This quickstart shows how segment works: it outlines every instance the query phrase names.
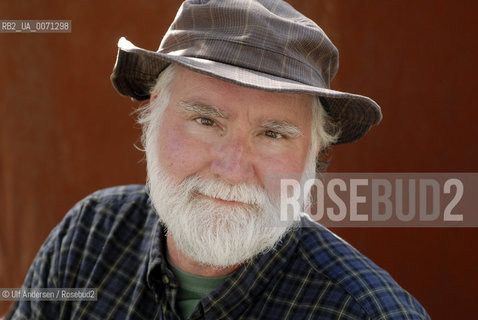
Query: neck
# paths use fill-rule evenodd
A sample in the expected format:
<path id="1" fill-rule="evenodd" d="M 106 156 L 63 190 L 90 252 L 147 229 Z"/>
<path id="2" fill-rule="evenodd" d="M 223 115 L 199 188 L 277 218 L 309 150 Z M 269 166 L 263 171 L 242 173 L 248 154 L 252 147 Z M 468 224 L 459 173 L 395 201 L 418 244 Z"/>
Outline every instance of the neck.
<path id="1" fill-rule="evenodd" d="M 206 277 L 215 277 L 224 276 L 232 273 L 239 269 L 240 265 L 236 265 L 228 267 L 217 267 L 203 264 L 191 258 L 183 253 L 178 249 L 173 237 L 169 232 L 167 235 L 167 246 L 168 256 L 171 262 L 177 267 L 183 271 L 196 275 Z"/>

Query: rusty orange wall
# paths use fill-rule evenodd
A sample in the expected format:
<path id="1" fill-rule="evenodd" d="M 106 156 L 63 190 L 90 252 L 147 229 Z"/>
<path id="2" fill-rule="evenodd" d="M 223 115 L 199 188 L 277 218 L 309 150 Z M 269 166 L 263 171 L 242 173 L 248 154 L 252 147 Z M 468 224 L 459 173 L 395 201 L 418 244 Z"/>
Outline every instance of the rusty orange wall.
<path id="1" fill-rule="evenodd" d="M 0 19 L 72 19 L 72 34 L 0 34 L 0 287 L 19 287 L 34 256 L 49 232 L 75 202 L 94 190 L 112 185 L 144 182 L 145 170 L 142 153 L 134 148 L 140 133 L 130 114 L 137 105 L 116 94 L 109 82 L 109 75 L 114 64 L 117 40 L 123 35 L 140 47 L 156 50 L 162 35 L 175 14 L 179 1 L 81 1 L 59 2 L 33 1 L 1 1 Z M 478 172 L 476 81 L 476 42 L 477 26 L 474 20 L 478 6 L 475 1 L 411 0 L 294 0 L 292 4 L 319 23 L 337 45 L 341 54 L 341 68 L 332 88 L 369 95 L 382 105 L 384 122 L 359 143 L 337 147 L 334 152 L 330 171 L 369 172 Z M 343 229 L 334 230 L 387 270 L 427 308 L 433 319 L 461 319 L 474 317 L 476 308 L 478 229 Z M 0 315 L 6 311 L 7 303 L 0 305 Z"/>

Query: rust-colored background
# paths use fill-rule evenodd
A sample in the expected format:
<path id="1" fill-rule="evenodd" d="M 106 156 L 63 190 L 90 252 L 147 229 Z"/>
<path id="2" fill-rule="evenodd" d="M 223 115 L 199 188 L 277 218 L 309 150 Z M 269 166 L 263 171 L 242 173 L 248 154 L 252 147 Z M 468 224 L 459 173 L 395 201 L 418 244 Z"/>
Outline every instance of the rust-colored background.
<path id="1" fill-rule="evenodd" d="M 123 35 L 140 47 L 156 50 L 161 38 L 175 14 L 179 1 L 165 0 L 145 1 L 11 1 L 0 2 L 0 19 L 72 19 L 72 34 L 0 34 L 0 287 L 20 287 L 34 256 L 49 232 L 75 202 L 97 189 L 118 184 L 143 183 L 146 172 L 142 153 L 135 149 L 140 132 L 130 114 L 137 105 L 115 93 L 108 78 L 115 60 L 117 39 Z M 321 1 L 291 0 L 291 4 L 321 25 L 341 51 L 341 67 L 332 87 L 371 96 L 383 107 L 384 121 L 361 141 L 335 148 L 330 172 L 478 172 L 478 139 L 476 92 L 477 59 L 476 37 L 478 29 L 475 21 L 478 2 L 462 0 L 327 0 Z M 426 307 L 433 319 L 470 319 L 476 317 L 478 229 L 347 229 L 334 230 L 389 272 Z M 0 315 L 7 311 L 8 303 L 1 303 Z"/>

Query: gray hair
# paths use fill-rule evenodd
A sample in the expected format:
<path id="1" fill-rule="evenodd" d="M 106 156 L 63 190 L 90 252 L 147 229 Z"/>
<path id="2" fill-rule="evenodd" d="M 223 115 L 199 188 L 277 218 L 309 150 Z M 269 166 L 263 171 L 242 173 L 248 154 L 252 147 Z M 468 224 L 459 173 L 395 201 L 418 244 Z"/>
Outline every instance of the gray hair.
<path id="1" fill-rule="evenodd" d="M 142 133 L 141 142 L 145 150 L 155 150 L 158 130 L 161 124 L 163 112 L 169 104 L 170 96 L 170 86 L 176 71 L 176 64 L 170 64 L 159 76 L 156 82 L 150 91 L 151 97 L 157 96 L 155 99 L 141 107 L 138 111 L 139 115 L 137 121 L 142 127 Z M 340 132 L 330 119 L 319 99 L 314 97 L 312 100 L 312 127 L 310 152 L 316 155 L 316 172 L 324 172 L 328 165 L 328 154 L 330 150 L 330 146 L 337 141 Z"/>

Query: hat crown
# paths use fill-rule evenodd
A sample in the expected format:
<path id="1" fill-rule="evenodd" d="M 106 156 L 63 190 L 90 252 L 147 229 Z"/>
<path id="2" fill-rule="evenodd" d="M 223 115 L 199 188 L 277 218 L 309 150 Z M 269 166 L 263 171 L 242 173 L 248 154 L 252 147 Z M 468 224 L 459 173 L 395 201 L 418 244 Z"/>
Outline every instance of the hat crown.
<path id="1" fill-rule="evenodd" d="M 161 42 L 158 52 L 219 62 L 292 80 L 308 85 L 330 89 L 330 83 L 338 70 L 338 51 L 320 27 L 284 1 L 276 0 L 215 0 L 211 1 L 201 0 L 190 0 L 184 2 L 178 12 L 175 19 Z"/>

